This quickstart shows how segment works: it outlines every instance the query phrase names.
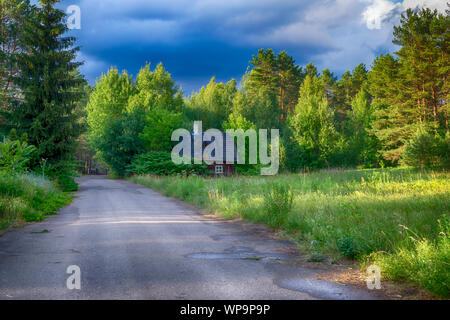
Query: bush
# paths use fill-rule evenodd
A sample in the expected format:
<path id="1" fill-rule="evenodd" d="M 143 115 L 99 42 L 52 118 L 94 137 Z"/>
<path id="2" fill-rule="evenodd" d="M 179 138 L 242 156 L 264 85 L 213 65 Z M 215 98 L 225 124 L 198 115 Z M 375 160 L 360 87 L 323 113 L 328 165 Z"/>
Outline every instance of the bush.
<path id="1" fill-rule="evenodd" d="M 274 228 L 279 228 L 285 224 L 288 214 L 291 211 L 293 203 L 293 193 L 290 186 L 288 185 L 278 183 L 274 183 L 270 185 L 269 190 L 265 195 L 264 202 L 264 207 L 266 211 L 268 220 L 268 225 Z"/>
<path id="2" fill-rule="evenodd" d="M 3 171 L 9 173 L 22 173 L 27 169 L 27 165 L 31 158 L 32 154 L 35 150 L 35 147 L 27 144 L 26 142 L 22 142 L 19 140 L 14 140 L 4 139 L 2 143 L 0 143 L 0 172 Z"/>
<path id="3" fill-rule="evenodd" d="M 264 166 L 260 164 L 251 165 L 253 164 L 235 164 L 236 173 L 239 175 L 248 176 L 259 176 L 261 173 L 261 168 Z"/>
<path id="4" fill-rule="evenodd" d="M 438 150 L 440 158 L 440 162 L 441 166 L 445 168 L 450 169 L 450 133 L 447 133 L 445 137 L 441 139 L 440 140 L 438 146 Z"/>
<path id="5" fill-rule="evenodd" d="M 68 160 L 66 161 L 61 161 L 55 164 L 47 164 L 47 159 L 41 159 L 40 163 L 41 165 L 40 167 L 35 169 L 35 172 L 43 177 L 57 182 L 60 188 L 64 192 L 74 192 L 78 190 L 78 185 L 75 181 L 77 166 L 74 162 Z"/>
<path id="6" fill-rule="evenodd" d="M 57 178 L 58 183 L 60 187 L 63 192 L 74 192 L 78 190 L 78 185 L 75 181 L 73 176 L 67 175 L 62 175 Z"/>
<path id="7" fill-rule="evenodd" d="M 26 222 L 39 221 L 44 220 L 45 216 L 55 214 L 58 209 L 69 203 L 70 197 L 57 189 L 52 182 L 40 176 L 29 174 L 12 175 L 0 174 L 0 228 L 3 228 L 16 225 L 22 222 Z"/>
<path id="8" fill-rule="evenodd" d="M 167 152 L 147 152 L 149 153 L 142 154 L 135 157 L 131 164 L 127 168 L 127 172 L 131 174 L 144 174 L 167 175 L 184 174 L 182 175 L 202 174 L 206 172 L 206 165 L 196 165 L 182 164 L 178 165 L 174 163 L 171 158 L 171 154 Z"/>
<path id="9" fill-rule="evenodd" d="M 416 167 L 429 167 L 436 166 L 441 164 L 441 141 L 440 137 L 433 135 L 422 129 L 417 132 L 417 134 L 405 144 L 405 148 L 402 157 L 404 162 L 409 165 Z"/>
<path id="10" fill-rule="evenodd" d="M 360 251 L 359 245 L 358 244 L 352 236 L 344 235 L 343 235 L 336 241 L 337 247 L 339 250 L 345 257 L 353 259 L 359 255 Z"/>
<path id="11" fill-rule="evenodd" d="M 107 124 L 102 135 L 94 139 L 93 140 L 93 146 L 99 153 L 101 158 L 117 175 L 122 176 L 126 174 L 127 167 L 132 161 L 135 156 L 142 153 L 144 150 L 144 146 L 139 136 L 145 125 L 145 115 L 142 110 L 138 110 L 125 114 L 120 118 L 113 120 Z"/>
<path id="12" fill-rule="evenodd" d="M 181 113 L 174 113 L 163 108 L 158 107 L 152 109 L 147 112 L 146 117 L 147 122 L 142 132 L 139 136 L 148 150 L 154 150 L 170 152 L 174 144 L 171 140 L 172 132 L 183 126 L 183 117 Z"/>

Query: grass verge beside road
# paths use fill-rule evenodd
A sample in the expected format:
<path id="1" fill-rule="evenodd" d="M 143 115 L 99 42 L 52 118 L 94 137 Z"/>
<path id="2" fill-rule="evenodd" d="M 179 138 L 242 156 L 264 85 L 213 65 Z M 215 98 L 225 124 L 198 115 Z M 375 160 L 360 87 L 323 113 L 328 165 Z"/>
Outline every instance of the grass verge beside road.
<path id="1" fill-rule="evenodd" d="M 383 278 L 412 282 L 443 298 L 450 298 L 450 174 L 445 172 L 405 169 L 381 169 L 377 170 L 331 170 L 305 174 L 288 174 L 271 177 L 226 177 L 222 178 L 186 177 L 133 176 L 130 180 L 157 190 L 168 196 L 177 198 L 224 217 L 241 217 L 251 221 L 264 223 L 281 232 L 296 242 L 316 260 L 322 257 L 329 260 L 338 260 L 345 257 L 357 260 L 363 268 L 371 264 L 380 265 Z"/>
<path id="2" fill-rule="evenodd" d="M 70 195 L 61 191 L 50 181 L 40 176 L 30 174 L 12 175 L 0 174 L 0 231 L 13 227 L 19 226 L 25 222 L 30 222 L 41 221 L 47 216 L 55 214 L 62 207 L 70 203 L 71 199 Z"/>

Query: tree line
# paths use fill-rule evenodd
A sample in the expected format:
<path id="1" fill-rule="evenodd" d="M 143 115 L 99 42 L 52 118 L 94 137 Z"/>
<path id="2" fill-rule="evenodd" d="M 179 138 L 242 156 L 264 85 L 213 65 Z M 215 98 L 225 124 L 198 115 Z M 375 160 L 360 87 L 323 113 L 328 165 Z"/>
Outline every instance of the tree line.
<path id="1" fill-rule="evenodd" d="M 0 10 L 1 31 L 0 80 L 1 107 L 0 130 L 6 137 L 13 128 L 19 136 L 25 134 L 29 143 L 38 147 L 31 162 L 31 167 L 40 167 L 43 158 L 55 168 L 66 168 L 72 165 L 78 141 L 87 141 L 101 159 L 118 174 L 133 173 L 133 162 L 142 163 L 143 159 L 167 159 L 164 155 L 152 156 L 147 153 L 169 153 L 172 147 L 171 132 L 180 127 L 192 130 L 193 121 L 202 120 L 204 128 L 281 129 L 281 166 L 286 170 L 295 171 L 328 167 L 382 167 L 403 164 L 418 166 L 448 166 L 450 145 L 449 123 L 449 15 L 427 9 L 406 11 L 393 31 L 394 42 L 399 48 L 396 52 L 379 55 L 368 69 L 363 63 L 337 77 L 330 69 L 320 71 L 311 63 L 300 67 L 286 51 L 277 52 L 272 49 L 261 49 L 252 57 L 247 70 L 239 82 L 234 79 L 224 83 L 212 78 L 208 84 L 186 97 L 161 62 L 153 68 L 148 64 L 142 68 L 135 79 L 125 71 L 113 67 L 99 78 L 94 87 L 90 88 L 78 70 L 80 64 L 74 59 L 78 49 L 74 38 L 65 36 L 64 13 L 54 8 L 58 0 L 42 0 L 39 8 L 26 1 L 2 0 Z M 246 165 L 242 172 L 253 170 Z"/>
<path id="2" fill-rule="evenodd" d="M 271 49 L 261 49 L 253 57 L 239 85 L 235 78 L 225 83 L 219 82 L 213 77 L 207 85 L 185 98 L 161 63 L 153 69 L 148 65 L 141 69 L 135 81 L 125 71 L 121 73 L 113 67 L 97 81 L 87 107 L 88 123 L 91 129 L 91 141 L 107 162 L 116 161 L 122 155 L 120 173 L 138 155 L 144 152 L 171 152 L 170 131 L 180 127 L 192 129 L 192 121 L 203 120 L 203 128 L 243 128 L 279 128 L 282 134 L 282 167 L 291 171 L 329 167 L 382 167 L 403 164 L 422 166 L 448 166 L 450 137 L 448 124 L 449 102 L 448 76 L 449 72 L 449 16 L 428 9 L 418 11 L 408 10 L 403 14 L 399 25 L 393 29 L 394 41 L 400 49 L 393 54 L 388 53 L 377 56 L 369 71 L 363 63 L 337 77 L 329 68 L 319 72 L 312 62 L 301 68 L 286 51 L 276 52 Z M 115 138 L 119 136 L 125 139 L 120 142 Z"/>

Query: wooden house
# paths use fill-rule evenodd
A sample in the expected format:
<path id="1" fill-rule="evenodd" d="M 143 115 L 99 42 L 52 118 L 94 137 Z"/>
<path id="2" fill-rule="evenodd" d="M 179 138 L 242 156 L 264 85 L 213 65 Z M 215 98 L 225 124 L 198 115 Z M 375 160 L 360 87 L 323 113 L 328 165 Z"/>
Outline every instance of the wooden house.
<path id="1" fill-rule="evenodd" d="M 222 134 L 223 147 L 223 151 L 220 159 L 216 159 L 215 149 L 211 155 L 214 159 L 213 163 L 207 164 L 208 172 L 213 175 L 218 176 L 226 176 L 234 174 L 234 164 L 236 164 L 238 160 L 237 150 L 234 138 L 225 132 L 221 132 Z M 191 153 L 193 161 L 196 160 L 195 148 L 195 144 L 197 141 L 201 141 L 201 159 L 196 159 L 204 162 L 210 160 L 210 159 L 204 157 L 203 153 L 206 147 L 210 144 L 214 142 L 214 137 L 209 141 L 205 141 L 204 137 L 206 132 L 191 132 Z M 201 134 L 201 139 L 198 138 Z"/>

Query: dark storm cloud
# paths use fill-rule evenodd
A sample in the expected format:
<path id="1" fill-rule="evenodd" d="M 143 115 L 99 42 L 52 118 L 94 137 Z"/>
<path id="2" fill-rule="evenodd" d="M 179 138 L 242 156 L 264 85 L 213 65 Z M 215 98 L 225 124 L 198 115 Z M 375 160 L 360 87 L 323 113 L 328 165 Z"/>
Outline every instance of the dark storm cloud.
<path id="1" fill-rule="evenodd" d="M 378 52 L 391 48 L 391 25 L 376 29 L 368 29 L 363 18 L 364 10 L 371 6 L 380 7 L 385 11 L 383 5 L 389 0 L 323 0 L 319 1 L 299 0 L 227 0 L 167 0 L 163 1 L 145 0 L 65 0 L 59 5 L 63 8 L 71 4 L 80 5 L 82 14 L 82 29 L 70 32 L 77 37 L 82 48 L 80 56 L 85 62 L 82 71 L 91 83 L 111 66 L 116 66 L 120 70 L 125 69 L 135 75 L 146 62 L 151 62 L 153 66 L 161 62 L 188 94 L 206 84 L 213 75 L 222 82 L 234 78 L 239 80 L 245 71 L 252 56 L 260 48 L 272 48 L 276 51 L 287 50 L 301 66 L 311 61 L 321 68 L 329 68 L 338 73 L 353 67 L 360 62 L 370 63 Z"/>

